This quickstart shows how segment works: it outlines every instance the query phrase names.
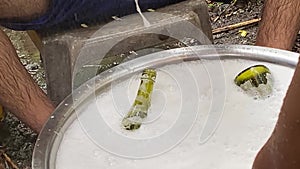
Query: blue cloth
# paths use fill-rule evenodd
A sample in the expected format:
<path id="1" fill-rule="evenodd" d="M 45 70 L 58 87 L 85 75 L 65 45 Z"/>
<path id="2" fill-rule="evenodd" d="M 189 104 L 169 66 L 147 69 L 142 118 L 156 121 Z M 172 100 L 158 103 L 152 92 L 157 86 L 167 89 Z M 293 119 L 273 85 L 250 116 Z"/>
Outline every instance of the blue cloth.
<path id="1" fill-rule="evenodd" d="M 35 30 L 54 27 L 60 25 L 74 25 L 82 23 L 87 23 L 93 20 L 93 21 L 102 22 L 110 20 L 112 16 L 119 16 L 119 17 L 134 13 L 136 13 L 135 3 L 134 0 L 52 0 L 49 8 L 47 12 L 42 16 L 29 22 L 6 22 L 0 21 L 0 24 L 6 27 L 16 30 Z M 184 0 L 139 0 L 140 9 L 144 11 L 150 8 L 154 9 L 165 6 L 170 4 L 179 2 Z"/>

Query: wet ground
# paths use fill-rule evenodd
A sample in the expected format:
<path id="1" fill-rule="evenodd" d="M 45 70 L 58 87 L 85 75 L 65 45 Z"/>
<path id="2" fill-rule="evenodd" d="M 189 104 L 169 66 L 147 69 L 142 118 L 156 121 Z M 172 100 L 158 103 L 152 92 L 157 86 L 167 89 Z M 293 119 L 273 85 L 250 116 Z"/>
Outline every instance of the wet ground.
<path id="1" fill-rule="evenodd" d="M 30 168 L 31 162 L 31 157 L 37 134 L 33 132 L 9 113 L 5 120 L 5 121 L 0 124 L 0 139 L 1 147 L 13 161 L 16 164 L 21 168 Z M 209 12 L 211 17 L 213 29 L 259 17 L 262 8 L 263 2 L 259 0 L 245 3 L 246 0 L 240 0 L 244 3 L 239 3 L 235 5 L 216 3 L 209 3 Z M 26 41 L 28 38 L 25 32 L 16 32 L 8 30 L 5 30 L 11 39 L 15 46 L 18 54 L 23 64 L 42 89 L 46 89 L 44 74 L 38 51 L 32 46 L 32 43 Z M 242 44 L 253 45 L 255 42 L 256 33 L 258 25 L 250 25 L 252 26 L 245 27 L 214 35 L 214 44 Z M 299 34 L 294 50 L 300 52 L 300 35 Z M 247 35 L 244 37 L 238 32 L 241 30 L 247 31 Z M 8 132 L 5 132 L 6 128 Z M 219 19 L 215 18 L 219 17 Z"/>

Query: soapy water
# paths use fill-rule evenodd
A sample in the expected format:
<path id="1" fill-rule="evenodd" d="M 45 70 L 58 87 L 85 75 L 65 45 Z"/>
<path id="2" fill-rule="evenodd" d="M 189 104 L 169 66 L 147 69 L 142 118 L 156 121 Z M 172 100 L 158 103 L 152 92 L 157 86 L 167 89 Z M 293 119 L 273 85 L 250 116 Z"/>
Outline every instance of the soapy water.
<path id="1" fill-rule="evenodd" d="M 183 140 L 171 150 L 151 158 L 139 159 L 130 159 L 117 156 L 104 150 L 89 137 L 89 132 L 82 128 L 78 119 L 73 122 L 64 134 L 56 159 L 56 169 L 80 169 L 85 168 L 94 169 L 103 168 L 124 169 L 141 168 L 145 169 L 157 167 L 166 169 L 170 168 L 175 169 L 197 168 L 202 169 L 209 169 L 213 168 L 222 169 L 250 169 L 256 154 L 269 137 L 275 125 L 282 102 L 293 73 L 293 69 L 267 63 L 259 63 L 266 65 L 271 71 L 273 78 L 273 91 L 269 98 L 257 99 L 246 93 L 239 87 L 234 84 L 233 80 L 236 75 L 245 68 L 258 63 L 257 62 L 240 60 L 224 60 L 223 64 L 226 82 L 226 97 L 224 110 L 222 118 L 218 127 L 211 137 L 205 142 L 199 142 L 199 138 L 211 108 L 212 92 L 223 92 L 221 91 L 214 91 L 211 87 L 209 76 L 218 76 L 213 74 L 208 75 L 207 72 L 203 66 L 203 62 L 207 65 L 219 65 L 219 61 L 195 61 L 183 64 L 170 65 L 162 67 L 157 70 L 157 78 L 154 88 L 152 99 L 152 104 L 146 121 L 139 130 L 132 132 L 124 130 L 120 127 L 121 123 L 122 117 L 128 111 L 135 96 L 139 83 L 139 74 L 135 74 L 133 77 L 117 82 L 106 92 L 98 96 L 96 102 L 89 103 L 96 105 L 100 113 L 106 124 L 110 126 L 113 132 L 117 132 L 120 136 L 129 137 L 135 139 L 145 139 L 159 136 L 170 129 L 181 113 L 190 113 L 196 108 L 183 106 L 183 102 L 192 102 L 196 100 L 195 107 L 199 108 L 197 118 L 191 130 Z M 194 75 L 194 82 L 186 75 L 189 71 L 193 71 Z M 89 114 L 89 110 L 83 107 L 80 115 Z M 190 99 L 181 99 L 184 94 L 190 95 Z M 119 140 L 109 140 L 118 143 Z"/>

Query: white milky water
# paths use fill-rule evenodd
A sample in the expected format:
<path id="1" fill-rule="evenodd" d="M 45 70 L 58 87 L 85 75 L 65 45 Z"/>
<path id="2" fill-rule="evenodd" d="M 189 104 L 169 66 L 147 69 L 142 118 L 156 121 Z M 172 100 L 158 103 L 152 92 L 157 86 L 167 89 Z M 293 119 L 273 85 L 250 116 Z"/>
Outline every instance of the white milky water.
<path id="1" fill-rule="evenodd" d="M 72 123 L 65 133 L 57 154 L 56 169 L 151 169 L 155 168 L 174 169 L 250 169 L 256 154 L 269 137 L 275 125 L 282 102 L 293 73 L 293 69 L 272 64 L 241 60 L 227 60 L 222 62 L 224 73 L 212 70 L 209 75 L 204 65 L 216 70 L 221 68 L 219 61 L 200 62 L 200 61 L 170 65 L 157 69 L 157 77 L 152 98 L 152 105 L 145 123 L 139 130 L 132 132 L 123 130 L 120 126 L 122 117 L 129 109 L 135 97 L 140 80 L 137 74 L 128 79 L 117 81 L 104 93 L 98 96 L 96 102 L 88 103 L 97 105 L 98 113 L 113 130 L 123 136 L 137 139 L 157 137 L 170 129 L 181 113 L 187 113 L 192 114 L 196 111 L 198 115 L 195 123 L 190 132 L 179 144 L 169 151 L 151 158 L 139 159 L 133 159 L 123 158 L 109 153 L 98 146 L 94 140 L 87 136 L 90 131 L 99 131 L 101 125 L 88 125 L 81 126 L 80 121 L 87 118 L 80 118 L 88 114 L 92 124 L 96 117 L 91 117 L 91 111 L 83 107 L 80 117 Z M 273 78 L 273 93 L 267 99 L 255 99 L 244 92 L 234 84 L 233 80 L 238 73 L 246 68 L 256 64 L 264 64 L 271 70 Z M 223 115 L 217 129 L 206 142 L 200 144 L 199 138 L 207 118 L 210 112 L 213 99 L 212 92 L 222 95 L 220 89 L 214 91 L 211 86 L 211 78 L 225 76 L 226 99 L 224 103 L 214 104 L 220 106 L 224 104 Z M 115 144 L 120 140 L 109 140 Z"/>

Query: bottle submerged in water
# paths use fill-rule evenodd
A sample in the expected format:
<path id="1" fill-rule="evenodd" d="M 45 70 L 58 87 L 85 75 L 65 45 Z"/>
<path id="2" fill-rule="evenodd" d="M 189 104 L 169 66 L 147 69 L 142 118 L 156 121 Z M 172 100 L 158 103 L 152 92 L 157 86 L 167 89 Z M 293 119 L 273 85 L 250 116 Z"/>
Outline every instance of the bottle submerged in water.
<path id="1" fill-rule="evenodd" d="M 149 108 L 151 105 L 151 97 L 156 77 L 156 70 L 152 69 L 149 68 L 144 70 L 141 77 L 141 82 L 134 102 L 126 116 L 123 118 L 122 123 L 122 127 L 127 130 L 134 130 L 139 129 L 142 123 L 143 119 L 145 119 L 147 116 Z"/>
<path id="2" fill-rule="evenodd" d="M 254 65 L 244 70 L 238 74 L 234 80 L 235 84 L 242 88 L 245 92 L 251 96 L 253 96 L 256 98 L 266 98 L 270 96 L 272 92 L 273 80 L 270 70 L 266 66 L 262 65 Z"/>

